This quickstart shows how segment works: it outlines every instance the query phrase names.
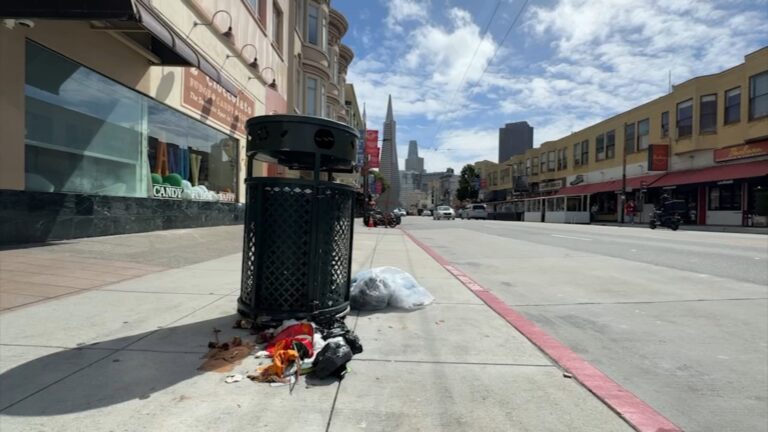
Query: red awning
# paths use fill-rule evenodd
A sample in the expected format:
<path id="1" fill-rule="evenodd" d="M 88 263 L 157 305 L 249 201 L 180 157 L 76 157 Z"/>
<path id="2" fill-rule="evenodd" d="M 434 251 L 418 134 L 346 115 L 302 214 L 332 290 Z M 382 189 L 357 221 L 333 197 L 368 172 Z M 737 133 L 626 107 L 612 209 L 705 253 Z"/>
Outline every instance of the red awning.
<path id="1" fill-rule="evenodd" d="M 694 170 L 671 172 L 666 174 L 652 185 L 654 187 L 660 187 L 721 181 L 764 176 L 768 174 L 768 160 L 751 162 L 723 165 Z"/>
<path id="2" fill-rule="evenodd" d="M 586 184 L 566 187 L 560 189 L 556 195 L 589 195 L 601 192 L 613 192 L 622 190 L 622 180 L 618 179 L 605 182 Z M 664 174 L 649 175 L 636 177 L 628 177 L 626 184 L 628 189 L 638 189 L 649 186 L 655 181 L 662 177 Z"/>

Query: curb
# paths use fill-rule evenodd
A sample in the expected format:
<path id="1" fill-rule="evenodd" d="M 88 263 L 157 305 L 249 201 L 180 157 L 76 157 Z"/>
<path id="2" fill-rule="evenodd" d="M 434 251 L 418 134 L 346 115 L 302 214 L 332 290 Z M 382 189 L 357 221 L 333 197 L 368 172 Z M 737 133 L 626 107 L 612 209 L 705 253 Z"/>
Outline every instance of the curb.
<path id="1" fill-rule="evenodd" d="M 400 228 L 406 236 L 449 272 L 488 306 L 516 329 L 532 343 L 549 357 L 637 431 L 644 432 L 683 432 L 680 428 L 629 391 L 618 384 L 542 329 L 506 304 L 505 302 L 471 278 L 405 229 Z"/>

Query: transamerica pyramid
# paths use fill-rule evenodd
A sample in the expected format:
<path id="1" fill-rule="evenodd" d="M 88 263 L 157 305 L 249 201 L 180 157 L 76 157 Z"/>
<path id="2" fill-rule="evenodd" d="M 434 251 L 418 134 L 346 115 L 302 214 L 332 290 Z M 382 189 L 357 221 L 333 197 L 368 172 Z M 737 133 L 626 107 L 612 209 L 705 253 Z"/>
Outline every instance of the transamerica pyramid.
<path id="1" fill-rule="evenodd" d="M 383 126 L 383 130 L 382 149 L 380 163 L 380 171 L 382 176 L 387 180 L 389 187 L 378 199 L 377 203 L 379 208 L 384 211 L 392 211 L 393 209 L 401 206 L 399 201 L 400 193 L 400 186 L 399 171 L 396 140 L 396 123 L 393 118 L 392 99 L 390 94 L 388 101 L 386 117 Z"/>

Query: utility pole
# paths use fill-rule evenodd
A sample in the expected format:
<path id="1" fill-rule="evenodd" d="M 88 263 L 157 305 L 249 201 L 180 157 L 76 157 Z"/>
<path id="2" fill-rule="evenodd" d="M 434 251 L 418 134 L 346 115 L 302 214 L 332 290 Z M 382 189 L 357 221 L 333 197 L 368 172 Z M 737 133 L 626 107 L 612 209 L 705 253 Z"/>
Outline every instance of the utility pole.
<path id="1" fill-rule="evenodd" d="M 623 148 L 622 165 L 622 179 L 621 200 L 620 204 L 621 218 L 621 223 L 624 224 L 625 222 L 625 215 L 626 193 L 626 177 L 627 155 L 627 147 L 626 136 L 625 141 Z M 625 122 L 624 126 L 625 136 L 627 124 Z"/>

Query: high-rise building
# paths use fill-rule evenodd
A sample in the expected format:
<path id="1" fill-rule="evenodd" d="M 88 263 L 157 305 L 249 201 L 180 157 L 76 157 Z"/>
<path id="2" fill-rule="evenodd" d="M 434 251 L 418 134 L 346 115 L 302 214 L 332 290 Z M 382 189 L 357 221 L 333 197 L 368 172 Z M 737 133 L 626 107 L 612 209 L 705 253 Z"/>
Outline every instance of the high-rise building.
<path id="1" fill-rule="evenodd" d="M 533 127 L 529 125 L 525 120 L 520 122 L 508 123 L 503 127 L 499 129 L 498 162 L 501 163 L 516 155 L 525 153 L 525 151 L 533 148 Z"/>
<path id="2" fill-rule="evenodd" d="M 424 158 L 418 156 L 418 145 L 416 140 L 410 140 L 409 143 L 408 157 L 405 160 L 405 171 L 412 171 L 420 174 L 424 172 Z"/>
<path id="3" fill-rule="evenodd" d="M 392 100 L 390 95 L 389 97 L 386 116 L 383 126 L 383 132 L 382 147 L 380 165 L 380 173 L 389 184 L 389 188 L 378 198 L 378 206 L 385 211 L 391 211 L 395 208 L 400 207 L 400 183 L 396 139 L 396 123 L 393 117 Z"/>

